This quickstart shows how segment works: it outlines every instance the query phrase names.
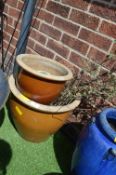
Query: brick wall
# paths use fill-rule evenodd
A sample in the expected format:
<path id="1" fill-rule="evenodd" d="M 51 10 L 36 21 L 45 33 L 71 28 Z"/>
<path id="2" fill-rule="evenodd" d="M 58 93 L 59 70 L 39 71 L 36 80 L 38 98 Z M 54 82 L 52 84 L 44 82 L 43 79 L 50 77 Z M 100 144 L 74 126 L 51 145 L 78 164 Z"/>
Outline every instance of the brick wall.
<path id="1" fill-rule="evenodd" d="M 114 0 L 78 0 L 40 0 L 37 4 L 28 41 L 27 49 L 26 53 L 37 53 L 57 60 L 76 70 L 79 68 L 86 68 L 86 62 L 91 62 L 99 64 L 104 60 L 109 53 L 113 52 L 116 48 L 116 44 L 113 42 L 116 37 L 116 1 Z M 24 1 L 18 0 L 17 1 L 11 0 L 7 0 L 5 7 L 5 12 L 8 18 L 5 27 L 5 32 L 4 44 L 6 49 L 8 46 L 9 41 L 21 9 Z M 15 48 L 20 29 L 20 22 L 18 25 L 9 49 L 8 58 Z M 106 68 L 116 67 L 115 62 L 108 61 L 104 66 Z"/>

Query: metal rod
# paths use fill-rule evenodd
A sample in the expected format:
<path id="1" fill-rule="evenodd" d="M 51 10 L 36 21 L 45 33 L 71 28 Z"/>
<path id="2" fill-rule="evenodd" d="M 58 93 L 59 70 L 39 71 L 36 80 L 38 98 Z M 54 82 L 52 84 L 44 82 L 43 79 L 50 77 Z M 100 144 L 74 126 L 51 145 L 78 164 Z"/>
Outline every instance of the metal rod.
<path id="1" fill-rule="evenodd" d="M 27 7 L 24 12 L 23 18 L 21 26 L 21 30 L 18 45 L 17 43 L 17 48 L 16 55 L 18 55 L 24 53 L 25 53 L 27 43 L 28 39 L 29 31 L 30 31 L 31 23 L 34 11 L 35 11 L 35 7 L 37 0 L 25 0 L 25 3 Z M 17 73 L 19 68 L 15 60 L 13 74 L 15 77 Z"/>

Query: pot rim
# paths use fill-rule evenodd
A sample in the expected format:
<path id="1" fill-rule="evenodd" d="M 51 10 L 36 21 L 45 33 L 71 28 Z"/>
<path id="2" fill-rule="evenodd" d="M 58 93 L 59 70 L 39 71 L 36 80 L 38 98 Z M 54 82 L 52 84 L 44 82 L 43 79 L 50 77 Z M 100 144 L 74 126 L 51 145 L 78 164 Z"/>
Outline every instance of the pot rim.
<path id="1" fill-rule="evenodd" d="M 32 54 L 21 54 L 16 57 L 16 61 L 20 67 L 27 71 L 28 72 L 38 77 L 45 78 L 50 80 L 61 81 L 65 81 L 69 80 L 73 78 L 73 74 L 72 74 L 71 70 L 62 64 L 54 60 L 52 60 L 49 58 L 44 57 L 40 55 Z M 37 71 L 33 69 L 29 66 L 24 63 L 23 60 L 24 57 L 32 57 L 37 58 L 41 60 L 44 60 L 49 63 L 53 65 L 53 63 L 56 67 L 59 66 L 60 70 L 61 68 L 63 72 L 63 69 L 66 73 L 66 75 L 58 75 L 60 76 L 51 74 L 46 74 L 45 71 Z"/>
<path id="2" fill-rule="evenodd" d="M 62 113 L 74 110 L 74 108 L 75 108 L 80 104 L 80 100 L 75 100 L 71 103 L 67 105 L 61 106 L 52 106 L 41 104 L 31 100 L 23 95 L 16 87 L 15 83 L 15 79 L 14 79 L 13 75 L 11 75 L 8 80 L 10 89 L 13 95 L 20 101 L 24 104 L 38 111 L 53 113 Z"/>

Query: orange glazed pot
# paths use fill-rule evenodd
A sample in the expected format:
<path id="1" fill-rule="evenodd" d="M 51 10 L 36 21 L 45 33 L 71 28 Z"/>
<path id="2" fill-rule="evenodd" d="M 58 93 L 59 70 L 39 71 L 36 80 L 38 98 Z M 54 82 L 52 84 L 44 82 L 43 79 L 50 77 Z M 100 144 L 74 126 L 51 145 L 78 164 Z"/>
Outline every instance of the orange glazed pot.
<path id="1" fill-rule="evenodd" d="M 18 58 L 16 59 L 18 64 L 22 68 L 19 72 L 18 76 L 16 78 L 16 83 L 17 87 L 23 95 L 37 102 L 45 104 L 48 104 L 54 100 L 58 97 L 62 90 L 64 90 L 64 86 L 66 81 L 72 79 L 73 77 L 72 73 L 68 68 L 61 64 L 53 60 L 48 59 L 39 55 L 26 54 L 22 54 L 16 57 Z"/>
<path id="2" fill-rule="evenodd" d="M 40 142 L 46 140 L 50 135 L 55 133 L 59 128 L 61 128 L 71 114 L 71 112 L 74 108 L 78 106 L 80 102 L 79 100 L 75 100 L 73 103 L 63 106 L 52 106 L 40 104 L 34 101 L 33 101 L 26 97 L 22 95 L 15 85 L 15 81 L 12 75 L 11 77 L 10 75 L 9 82 L 10 89 L 12 93 L 9 100 L 10 102 L 10 108 L 12 115 L 13 120 L 18 132 L 24 139 L 34 142 Z"/>

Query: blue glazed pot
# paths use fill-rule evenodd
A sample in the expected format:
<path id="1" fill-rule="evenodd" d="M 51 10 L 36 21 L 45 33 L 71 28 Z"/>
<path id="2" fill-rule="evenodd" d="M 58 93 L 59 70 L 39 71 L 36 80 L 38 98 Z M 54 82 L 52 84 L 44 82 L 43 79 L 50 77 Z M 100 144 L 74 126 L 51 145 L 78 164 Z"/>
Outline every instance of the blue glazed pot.
<path id="1" fill-rule="evenodd" d="M 83 130 L 81 134 L 75 151 L 73 155 L 72 166 L 73 175 L 114 175 L 116 174 L 116 108 L 109 108 L 107 109 L 106 109 L 102 112 L 96 117 L 95 122 L 89 123 Z"/>

